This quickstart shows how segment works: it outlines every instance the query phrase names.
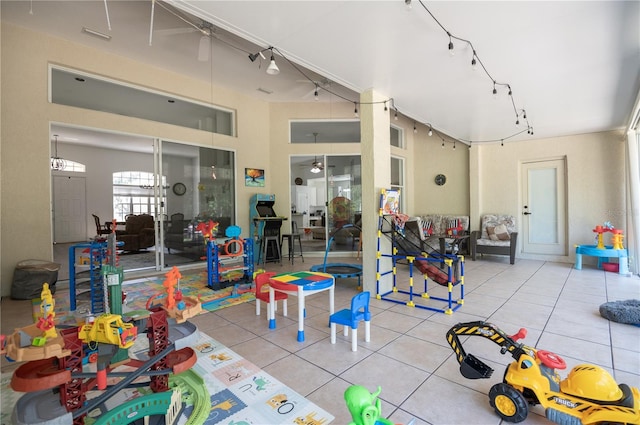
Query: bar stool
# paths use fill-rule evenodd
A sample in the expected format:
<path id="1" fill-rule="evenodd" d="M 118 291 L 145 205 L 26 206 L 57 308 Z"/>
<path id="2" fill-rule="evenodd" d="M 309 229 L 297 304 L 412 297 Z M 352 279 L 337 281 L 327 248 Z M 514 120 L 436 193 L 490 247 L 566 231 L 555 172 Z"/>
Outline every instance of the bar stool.
<path id="1" fill-rule="evenodd" d="M 270 250 L 272 254 L 272 258 L 268 261 L 278 262 L 282 263 L 280 240 L 278 235 L 272 235 L 268 236 L 264 236 L 262 239 L 260 252 L 263 265 L 267 260 L 267 252 Z"/>
<path id="2" fill-rule="evenodd" d="M 292 228 L 292 233 L 282 234 L 280 244 L 281 248 L 282 248 L 284 240 L 286 239 L 288 243 L 288 257 L 292 264 L 294 263 L 294 258 L 299 255 L 302 259 L 302 262 L 304 262 L 301 239 L 301 234 L 298 232 L 297 223 L 294 221 L 291 222 Z M 298 241 L 299 249 L 299 254 L 295 254 L 295 243 L 296 239 Z"/>

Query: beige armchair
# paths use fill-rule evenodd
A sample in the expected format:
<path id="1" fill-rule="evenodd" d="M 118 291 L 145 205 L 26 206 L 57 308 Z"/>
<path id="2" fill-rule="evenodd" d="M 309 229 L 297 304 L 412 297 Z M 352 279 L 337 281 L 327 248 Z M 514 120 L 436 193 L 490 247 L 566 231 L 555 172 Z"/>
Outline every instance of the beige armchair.
<path id="1" fill-rule="evenodd" d="M 472 231 L 470 239 L 471 258 L 475 261 L 478 254 L 508 255 L 510 259 L 510 264 L 514 264 L 517 242 L 517 228 L 514 216 L 508 215 L 487 214 L 482 217 L 481 224 L 481 230 Z"/>

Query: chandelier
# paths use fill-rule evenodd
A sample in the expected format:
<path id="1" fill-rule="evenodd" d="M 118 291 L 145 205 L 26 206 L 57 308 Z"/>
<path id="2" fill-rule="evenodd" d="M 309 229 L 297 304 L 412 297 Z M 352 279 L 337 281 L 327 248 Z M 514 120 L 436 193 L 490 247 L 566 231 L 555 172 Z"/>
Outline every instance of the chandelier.
<path id="1" fill-rule="evenodd" d="M 55 155 L 50 158 L 51 169 L 57 171 L 61 171 L 65 169 L 67 164 L 66 165 L 66 161 L 62 158 L 58 156 L 58 135 L 54 135 L 55 140 L 54 149 L 54 154 Z"/>

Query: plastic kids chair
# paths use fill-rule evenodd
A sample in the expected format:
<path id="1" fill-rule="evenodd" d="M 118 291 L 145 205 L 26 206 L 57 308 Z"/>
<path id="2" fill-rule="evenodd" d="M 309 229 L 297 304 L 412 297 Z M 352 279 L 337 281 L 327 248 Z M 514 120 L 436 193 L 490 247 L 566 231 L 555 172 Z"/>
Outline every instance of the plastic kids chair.
<path id="1" fill-rule="evenodd" d="M 329 320 L 331 331 L 331 343 L 336 344 L 336 324 L 340 324 L 344 326 L 344 335 L 347 336 L 349 327 L 352 329 L 352 351 L 357 351 L 357 329 L 360 321 L 365 321 L 365 341 L 370 342 L 370 325 L 371 315 L 369 308 L 370 292 L 366 291 L 358 294 L 351 299 L 351 308 L 341 310 L 331 315 Z"/>
<path id="2" fill-rule="evenodd" d="M 269 279 L 277 273 L 274 272 L 265 272 L 258 274 L 255 278 L 255 287 L 256 309 L 256 315 L 260 316 L 260 301 L 262 301 L 268 305 L 270 300 L 269 297 Z M 287 317 L 287 304 L 288 294 L 277 291 L 275 293 L 275 303 L 274 310 L 277 310 L 277 300 L 283 300 L 283 315 Z M 269 313 L 270 309 L 267 306 L 267 319 L 270 320 Z"/>

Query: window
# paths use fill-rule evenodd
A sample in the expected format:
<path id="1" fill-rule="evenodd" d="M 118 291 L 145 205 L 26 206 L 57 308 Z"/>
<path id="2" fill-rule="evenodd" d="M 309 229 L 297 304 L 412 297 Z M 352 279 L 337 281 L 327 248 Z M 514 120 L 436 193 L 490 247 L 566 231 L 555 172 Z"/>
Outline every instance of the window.
<path id="1" fill-rule="evenodd" d="M 391 174 L 390 180 L 391 182 L 390 189 L 395 190 L 400 190 L 400 194 L 404 193 L 404 158 L 394 157 L 393 156 L 390 158 Z M 400 197 L 401 200 L 400 211 L 404 211 L 404 197 Z"/>
<path id="2" fill-rule="evenodd" d="M 323 143 L 360 143 L 361 136 L 360 129 L 360 120 L 290 120 L 290 142 L 293 144 L 300 143 L 304 144 Z"/>
<path id="3" fill-rule="evenodd" d="M 403 129 L 392 125 L 390 128 L 390 142 L 391 146 L 394 146 L 400 148 L 404 148 L 404 146 Z"/>
<path id="4" fill-rule="evenodd" d="M 117 221 L 125 221 L 125 217 L 130 214 L 148 214 L 155 217 L 156 213 L 154 198 L 154 173 L 138 171 L 125 171 L 113 173 L 113 196 L 114 216 Z M 162 177 L 161 203 L 166 203 L 166 176 Z"/>
<path id="5" fill-rule="evenodd" d="M 235 112 L 218 106 L 214 106 L 169 94 L 140 87 L 118 81 L 55 66 L 50 66 L 50 99 L 52 103 L 111 113 L 171 124 L 179 126 L 231 136 L 235 136 Z"/>

